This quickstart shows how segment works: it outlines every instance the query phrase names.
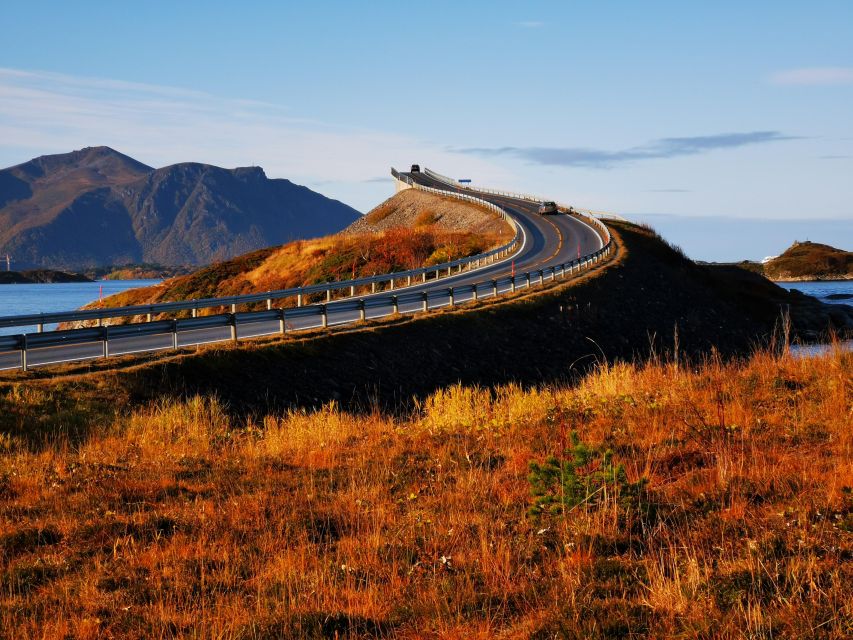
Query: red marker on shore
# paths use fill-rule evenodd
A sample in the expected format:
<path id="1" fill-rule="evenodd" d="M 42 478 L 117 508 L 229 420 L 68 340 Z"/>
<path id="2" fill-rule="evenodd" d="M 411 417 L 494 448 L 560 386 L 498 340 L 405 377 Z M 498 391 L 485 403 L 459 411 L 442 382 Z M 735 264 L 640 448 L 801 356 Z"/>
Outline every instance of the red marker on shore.
<path id="1" fill-rule="evenodd" d="M 513 260 L 511 264 L 511 274 L 514 278 L 515 274 L 515 261 Z"/>

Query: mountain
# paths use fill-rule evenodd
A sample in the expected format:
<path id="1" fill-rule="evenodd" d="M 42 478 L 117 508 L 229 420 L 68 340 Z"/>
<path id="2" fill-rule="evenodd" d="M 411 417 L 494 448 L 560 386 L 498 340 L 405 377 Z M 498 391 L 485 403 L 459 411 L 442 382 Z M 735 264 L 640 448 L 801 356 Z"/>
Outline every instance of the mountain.
<path id="1" fill-rule="evenodd" d="M 228 169 L 197 163 L 181 163 L 156 170 L 108 147 L 92 147 L 65 154 L 43 156 L 0 171 L 0 255 L 10 254 L 17 268 L 36 267 L 83 269 L 106 265 L 149 262 L 165 265 L 199 265 L 227 259 L 259 248 L 281 244 L 289 240 L 326 235 L 341 230 L 360 216 L 355 209 L 284 179 L 269 179 L 259 166 Z"/>

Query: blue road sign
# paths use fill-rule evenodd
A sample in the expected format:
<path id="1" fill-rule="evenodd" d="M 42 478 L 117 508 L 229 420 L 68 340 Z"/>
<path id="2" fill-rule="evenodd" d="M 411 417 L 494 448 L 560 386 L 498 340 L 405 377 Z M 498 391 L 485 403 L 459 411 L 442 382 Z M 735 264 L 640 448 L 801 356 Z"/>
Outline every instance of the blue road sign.
<path id="1" fill-rule="evenodd" d="M 458 182 L 461 183 L 471 183 L 472 180 L 470 179 L 459 179 Z"/>

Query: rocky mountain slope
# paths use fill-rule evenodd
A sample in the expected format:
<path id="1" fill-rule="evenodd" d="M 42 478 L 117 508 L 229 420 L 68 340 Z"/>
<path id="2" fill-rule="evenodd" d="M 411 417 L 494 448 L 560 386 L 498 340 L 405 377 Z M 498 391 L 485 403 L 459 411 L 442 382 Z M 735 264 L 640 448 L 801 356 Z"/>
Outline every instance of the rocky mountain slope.
<path id="1" fill-rule="evenodd" d="M 0 254 L 10 253 L 18 268 L 37 267 L 76 269 L 105 265 L 150 262 L 166 265 L 205 264 L 290 240 L 326 235 L 340 230 L 359 217 L 357 210 L 284 179 L 268 179 L 260 167 L 228 169 L 197 163 L 181 163 L 156 170 L 107 147 L 94 147 L 68 153 L 41 157 L 0 172 Z"/>

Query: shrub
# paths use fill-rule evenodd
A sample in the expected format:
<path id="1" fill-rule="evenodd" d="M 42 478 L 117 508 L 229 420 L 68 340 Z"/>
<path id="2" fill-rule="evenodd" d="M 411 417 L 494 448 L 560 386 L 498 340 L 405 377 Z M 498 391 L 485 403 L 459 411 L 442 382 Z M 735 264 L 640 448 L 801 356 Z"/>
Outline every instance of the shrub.
<path id="1" fill-rule="evenodd" d="M 614 498 L 622 507 L 629 509 L 638 505 L 640 495 L 645 485 L 645 479 L 632 483 L 628 481 L 624 467 L 613 463 L 612 451 L 586 445 L 580 441 L 576 432 L 571 432 L 572 446 L 562 457 L 550 456 L 541 464 L 532 461 L 529 466 L 530 472 L 528 476 L 533 502 L 528 514 L 535 518 L 545 515 L 566 514 L 580 505 L 595 506 Z"/>

